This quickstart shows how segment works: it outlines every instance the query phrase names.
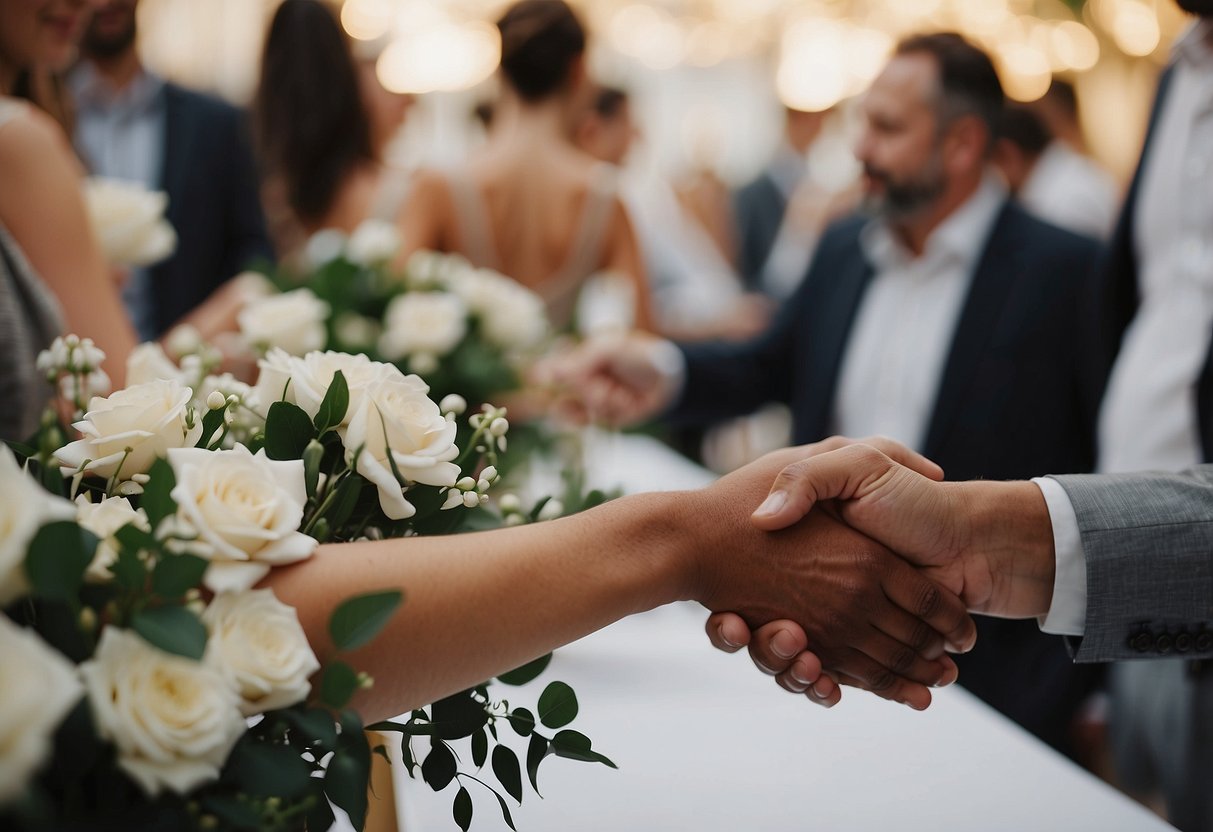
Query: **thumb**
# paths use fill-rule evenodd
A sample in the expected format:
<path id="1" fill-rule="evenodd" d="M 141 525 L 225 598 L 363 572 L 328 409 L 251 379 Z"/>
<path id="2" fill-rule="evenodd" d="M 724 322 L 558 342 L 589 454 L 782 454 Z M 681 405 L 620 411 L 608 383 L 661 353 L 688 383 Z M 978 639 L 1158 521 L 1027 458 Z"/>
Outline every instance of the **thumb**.
<path id="1" fill-rule="evenodd" d="M 785 467 L 778 475 L 766 499 L 752 515 L 752 521 L 758 528 L 770 531 L 786 528 L 804 518 L 817 502 L 839 498 L 848 499 L 870 490 L 898 469 L 897 463 L 875 448 L 856 443 L 838 450 L 805 459 Z"/>

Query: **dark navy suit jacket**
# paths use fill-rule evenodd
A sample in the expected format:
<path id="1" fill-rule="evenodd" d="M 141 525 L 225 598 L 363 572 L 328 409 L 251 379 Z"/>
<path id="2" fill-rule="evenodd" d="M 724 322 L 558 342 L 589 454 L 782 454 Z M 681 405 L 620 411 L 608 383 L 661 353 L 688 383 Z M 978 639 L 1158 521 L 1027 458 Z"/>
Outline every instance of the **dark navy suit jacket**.
<path id="1" fill-rule="evenodd" d="M 168 83 L 164 87 L 165 131 L 161 186 L 168 194 L 167 218 L 178 234 L 178 245 L 172 257 L 150 270 L 157 334 L 164 332 L 230 277 L 257 263 L 273 263 L 273 254 L 260 201 L 258 178 L 244 113 L 220 100 Z"/>
<path id="2" fill-rule="evenodd" d="M 1009 201 L 998 216 L 973 276 L 943 372 L 923 451 L 941 465 L 950 479 L 1023 479 L 1050 473 L 1090 472 L 1094 461 L 1094 430 L 1097 401 L 1090 392 L 1103 386 L 1084 378 L 1091 368 L 1082 346 L 1088 332 L 1084 299 L 1100 244 L 1043 222 Z M 857 312 L 874 272 L 859 246 L 864 217 L 852 217 L 832 226 L 824 235 L 805 279 L 768 332 L 747 343 L 684 346 L 688 373 L 682 398 L 671 416 L 696 421 L 744 414 L 771 400 L 791 405 L 796 443 L 817 441 L 835 432 L 832 421 L 840 365 Z M 981 620 L 977 650 L 961 658 L 961 683 L 1054 745 L 1062 746 L 1071 711 L 1092 686 L 1091 669 L 1075 669 L 1060 638 L 1041 634 L 1035 622 Z"/>
<path id="3" fill-rule="evenodd" d="M 754 292 L 762 291 L 762 272 L 779 232 L 787 205 L 787 199 L 768 173 L 764 171 L 758 177 L 735 192 L 732 202 L 736 228 L 738 249 L 737 254 L 739 272 L 747 289 Z"/>

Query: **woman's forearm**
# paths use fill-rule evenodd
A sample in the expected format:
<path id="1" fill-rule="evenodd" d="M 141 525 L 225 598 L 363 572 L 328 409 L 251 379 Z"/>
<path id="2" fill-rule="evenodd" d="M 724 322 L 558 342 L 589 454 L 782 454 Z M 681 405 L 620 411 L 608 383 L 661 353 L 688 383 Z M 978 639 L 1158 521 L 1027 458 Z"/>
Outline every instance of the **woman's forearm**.
<path id="1" fill-rule="evenodd" d="M 692 548 L 690 494 L 671 493 L 625 498 L 571 518 L 486 533 L 321 546 L 314 558 L 297 566 L 277 570 L 266 580 L 281 600 L 296 607 L 309 638 L 322 662 L 333 656 L 326 625 L 334 608 L 348 597 L 380 589 L 401 588 L 406 600 L 383 633 L 371 644 L 347 658 L 352 665 L 374 677 L 374 687 L 360 695 L 355 705 L 370 719 L 395 715 L 486 680 L 627 616 L 686 596 L 688 551 Z"/>

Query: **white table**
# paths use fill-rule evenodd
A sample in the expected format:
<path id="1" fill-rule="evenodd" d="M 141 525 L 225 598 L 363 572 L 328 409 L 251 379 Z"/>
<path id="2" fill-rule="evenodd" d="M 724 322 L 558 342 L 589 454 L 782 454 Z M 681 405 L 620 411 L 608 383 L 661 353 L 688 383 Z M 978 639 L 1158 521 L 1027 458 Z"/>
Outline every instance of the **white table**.
<path id="1" fill-rule="evenodd" d="M 560 651 L 539 682 L 509 696 L 514 705 L 534 705 L 543 684 L 559 678 L 577 690 L 582 712 L 571 727 L 588 734 L 621 770 L 549 757 L 540 769 L 541 801 L 525 785 L 524 805 L 511 807 L 519 832 L 582 830 L 696 830 L 700 832 L 751 830 L 885 830 L 937 832 L 1149 831 L 1172 829 L 1149 812 L 1057 754 L 959 688 L 942 690 L 924 714 L 848 689 L 840 706 L 828 711 L 782 691 L 753 669 L 745 655 L 726 655 L 713 650 L 702 633 L 704 610 L 688 603 L 629 618 Z M 668 488 L 695 487 L 712 475 L 671 457 L 646 440 L 598 436 L 587 453 L 596 486 L 621 482 L 629 492 L 659 483 Z M 426 786 L 399 776 L 400 812 L 407 832 L 457 829 L 450 816 L 455 787 L 436 795 Z M 474 793 L 474 830 L 506 830 L 494 799 L 482 790 Z M 503 732 L 524 760 L 524 744 L 503 725 Z"/>

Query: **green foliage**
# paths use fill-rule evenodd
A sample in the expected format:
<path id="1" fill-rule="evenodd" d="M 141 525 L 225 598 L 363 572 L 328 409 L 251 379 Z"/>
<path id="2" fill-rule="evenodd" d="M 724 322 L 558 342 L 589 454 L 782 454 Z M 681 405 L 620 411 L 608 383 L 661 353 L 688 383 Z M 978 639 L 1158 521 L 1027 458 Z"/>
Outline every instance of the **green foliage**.
<path id="1" fill-rule="evenodd" d="M 572 722 L 578 713 L 578 703 L 573 689 L 564 682 L 554 681 L 547 686 L 539 698 L 538 709 L 539 720 L 548 728 L 560 728 Z"/>
<path id="2" fill-rule="evenodd" d="M 197 615 L 185 607 L 168 605 L 143 610 L 135 613 L 131 620 L 131 627 L 150 644 L 166 652 L 200 661 L 204 653 L 207 641 L 207 631 Z"/>
<path id="3" fill-rule="evenodd" d="M 367 594 L 348 599 L 335 610 L 329 621 L 329 634 L 338 650 L 345 651 L 355 650 L 371 641 L 382 629 L 403 601 L 403 593 L 397 589 L 383 592 Z"/>
<path id="4" fill-rule="evenodd" d="M 73 522 L 64 521 L 47 524 L 37 532 L 29 546 L 25 561 L 25 570 L 35 596 L 74 604 L 84 580 L 85 572 L 92 560 L 98 542 L 96 537 Z"/>
<path id="5" fill-rule="evenodd" d="M 346 416 L 350 402 L 348 384 L 342 371 L 336 371 L 323 399 L 314 421 L 316 431 L 319 436 L 340 424 Z"/>
<path id="6" fill-rule="evenodd" d="M 553 655 L 549 653 L 514 670 L 498 676 L 497 680 L 507 685 L 518 686 L 523 685 L 539 677 L 550 663 Z"/>
<path id="7" fill-rule="evenodd" d="M 268 457 L 275 460 L 291 460 L 300 459 L 309 442 L 316 436 L 312 421 L 302 409 L 295 405 L 284 401 L 278 401 L 270 406 L 267 417 L 265 431 L 265 450 Z"/>
<path id="8" fill-rule="evenodd" d="M 183 554 L 167 554 L 162 556 L 152 572 L 152 588 L 156 594 L 166 599 L 175 600 L 184 596 L 189 590 L 199 586 L 209 564 L 207 560 L 193 555 Z"/>
<path id="9" fill-rule="evenodd" d="M 321 683 L 320 699 L 326 706 L 337 710 L 345 707 L 358 689 L 359 684 L 356 672 L 348 664 L 338 661 L 332 661 L 325 667 Z"/>
<path id="10" fill-rule="evenodd" d="M 148 472 L 149 481 L 144 487 L 144 491 L 140 501 L 140 506 L 146 514 L 152 529 L 156 529 L 163 519 L 176 513 L 177 507 L 171 496 L 171 492 L 175 486 L 175 474 L 170 464 L 164 459 L 157 459 Z"/>

